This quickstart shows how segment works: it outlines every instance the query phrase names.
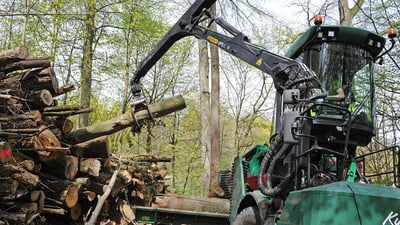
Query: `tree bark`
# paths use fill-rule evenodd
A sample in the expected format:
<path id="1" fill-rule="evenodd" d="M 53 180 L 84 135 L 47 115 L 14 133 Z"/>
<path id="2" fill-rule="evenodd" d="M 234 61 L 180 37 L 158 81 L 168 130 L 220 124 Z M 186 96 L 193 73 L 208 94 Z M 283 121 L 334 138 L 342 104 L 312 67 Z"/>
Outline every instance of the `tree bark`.
<path id="1" fill-rule="evenodd" d="M 357 0 L 352 8 L 349 7 L 349 5 L 348 0 L 339 0 L 339 8 L 340 24 L 343 25 L 350 26 L 352 25 L 352 21 L 355 15 L 357 14 L 360 9 L 360 8 L 364 2 L 364 0 Z"/>
<path id="2" fill-rule="evenodd" d="M 67 155 L 62 157 L 54 159 L 49 160 L 42 163 L 42 169 L 47 172 L 57 176 L 61 178 L 64 178 L 68 180 L 73 180 L 76 176 L 78 172 L 79 168 L 79 161 L 77 157 L 69 155 Z"/>
<path id="3" fill-rule="evenodd" d="M 211 153 L 210 157 L 211 161 L 210 170 L 210 184 L 209 191 L 210 193 L 218 187 L 220 154 L 220 84 L 219 61 L 218 46 L 210 45 L 211 63 L 211 108 L 210 112 L 211 136 Z M 210 9 L 212 14 L 216 15 L 216 4 L 214 3 Z M 216 23 L 212 23 L 210 29 L 216 31 L 217 27 Z"/>
<path id="4" fill-rule="evenodd" d="M 199 50 L 199 68 L 200 90 L 200 95 L 201 129 L 201 146 L 203 165 L 203 180 L 204 184 L 203 189 L 203 196 L 207 195 L 210 184 L 210 171 L 211 149 L 210 116 L 210 101 L 209 78 L 208 43 L 204 40 L 198 40 Z"/>
<path id="5" fill-rule="evenodd" d="M 130 111 L 116 118 L 97 124 L 88 127 L 80 128 L 76 130 L 69 133 L 65 138 L 69 144 L 75 144 L 87 141 L 101 136 L 108 135 L 129 127 L 133 126 L 136 122 Z M 149 110 L 153 117 L 156 118 L 163 116 L 181 109 L 185 108 L 185 103 L 183 97 L 179 95 L 169 99 L 149 105 Z M 136 120 L 140 123 L 151 118 L 147 110 L 136 111 L 135 114 Z"/>
<path id="6" fill-rule="evenodd" d="M 108 158 L 111 154 L 109 149 L 108 142 L 108 136 L 103 136 L 96 138 L 77 144 L 74 148 L 73 152 L 80 157 L 85 158 Z"/>
<path id="7" fill-rule="evenodd" d="M 85 0 L 86 9 L 85 28 L 83 44 L 83 52 L 81 68 L 80 89 L 80 93 L 79 100 L 81 108 L 86 108 L 90 107 L 90 102 L 92 78 L 92 67 L 94 50 L 93 47 L 93 43 L 95 36 L 96 29 L 95 26 L 96 4 L 96 0 Z M 79 117 L 79 122 L 78 127 L 84 127 L 88 126 L 89 118 L 89 114 L 80 114 Z"/>
<path id="8" fill-rule="evenodd" d="M 47 187 L 48 188 L 44 189 L 45 195 L 58 201 L 60 201 L 64 203 L 68 208 L 72 208 L 73 207 L 78 203 L 79 195 L 79 185 L 74 183 L 73 181 L 66 180 L 52 176 L 48 174 L 41 173 L 40 176 L 41 180 Z"/>
<path id="9" fill-rule="evenodd" d="M 101 168 L 101 162 L 98 160 L 93 158 L 89 158 L 89 159 L 82 160 L 80 163 L 79 170 L 81 173 L 85 173 L 89 175 L 95 176 L 95 177 L 99 176 L 99 175 Z"/>
<path id="10" fill-rule="evenodd" d="M 3 67 L 3 65 L 12 63 L 13 62 L 25 59 L 29 56 L 29 53 L 27 48 L 23 46 L 19 47 L 12 49 L 0 51 L 0 67 Z"/>

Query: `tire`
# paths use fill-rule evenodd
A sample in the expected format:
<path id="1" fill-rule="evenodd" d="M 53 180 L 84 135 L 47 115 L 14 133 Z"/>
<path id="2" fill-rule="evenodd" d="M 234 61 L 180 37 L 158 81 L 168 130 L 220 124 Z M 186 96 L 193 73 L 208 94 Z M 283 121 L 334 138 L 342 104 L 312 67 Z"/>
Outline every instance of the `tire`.
<path id="1" fill-rule="evenodd" d="M 261 221 L 258 214 L 259 214 L 258 210 L 255 206 L 251 206 L 244 209 L 238 214 L 233 224 L 234 225 L 261 225 Z"/>

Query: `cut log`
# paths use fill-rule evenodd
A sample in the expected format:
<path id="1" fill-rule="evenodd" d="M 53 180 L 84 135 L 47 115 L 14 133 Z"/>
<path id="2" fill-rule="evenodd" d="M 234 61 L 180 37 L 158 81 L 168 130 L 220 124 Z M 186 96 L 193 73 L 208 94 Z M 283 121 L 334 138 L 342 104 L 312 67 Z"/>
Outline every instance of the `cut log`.
<path id="1" fill-rule="evenodd" d="M 102 137 L 95 138 L 75 145 L 74 150 L 70 153 L 72 154 L 76 153 L 75 154 L 79 155 L 84 158 L 107 158 L 110 156 L 110 152 L 108 144 L 108 136 L 100 136 Z"/>
<path id="2" fill-rule="evenodd" d="M 66 116 L 45 116 L 44 119 L 45 120 L 47 125 L 53 125 L 57 128 L 62 131 L 63 134 L 68 134 L 73 128 L 73 122 L 65 117 Z"/>
<path id="3" fill-rule="evenodd" d="M 31 107 L 31 109 L 39 109 L 53 105 L 53 97 L 49 90 L 44 89 L 42 90 L 36 91 L 31 94 L 30 96 L 31 102 L 30 100 L 29 104 Z"/>
<path id="4" fill-rule="evenodd" d="M 136 218 L 135 213 L 132 207 L 128 202 L 124 201 L 118 201 L 118 208 L 124 222 L 123 224 L 132 224 L 135 219 Z"/>
<path id="5" fill-rule="evenodd" d="M 19 163 L 18 164 L 18 165 L 27 170 L 31 172 L 34 171 L 35 165 L 35 164 L 33 160 L 24 160 Z"/>
<path id="6" fill-rule="evenodd" d="M 99 176 L 99 175 L 101 168 L 101 162 L 98 160 L 93 158 L 89 158 L 89 159 L 82 160 L 80 163 L 79 170 L 79 172 L 85 173 L 89 175 L 95 176 L 95 177 Z"/>
<path id="7" fill-rule="evenodd" d="M 66 210 L 60 207 L 52 206 L 46 206 L 42 211 L 43 214 L 51 214 L 60 215 L 64 215 L 66 214 Z"/>
<path id="8" fill-rule="evenodd" d="M 87 187 L 91 186 L 90 185 L 90 181 L 91 182 L 90 178 L 86 177 L 81 177 L 74 179 L 73 182 L 78 185 L 79 188 L 82 189 L 82 186 Z"/>
<path id="9" fill-rule="evenodd" d="M 66 117 L 81 114 L 93 112 L 93 109 L 91 108 L 86 108 L 84 109 L 73 110 L 63 111 L 49 111 L 42 113 L 46 116 L 62 116 Z"/>
<path id="10" fill-rule="evenodd" d="M 28 188 L 32 188 L 36 187 L 36 186 L 39 181 L 39 180 L 38 176 L 29 172 L 23 168 L 22 167 L 10 164 L 0 164 L 0 176 L 8 176 L 17 181 L 21 184 L 23 184 Z"/>
<path id="11" fill-rule="evenodd" d="M 149 110 L 152 115 L 151 116 L 147 110 L 142 110 L 135 112 L 133 117 L 131 112 L 126 113 L 122 115 L 117 118 L 113 119 L 97 124 L 91 126 L 78 129 L 69 133 L 65 138 L 69 144 L 75 144 L 79 143 L 102 136 L 111 134 L 121 130 L 132 126 L 136 124 L 134 117 L 136 117 L 137 122 L 142 123 L 146 120 L 152 119 L 150 117 L 157 118 L 163 116 L 181 109 L 185 108 L 185 103 L 183 97 L 180 95 L 172 98 L 163 100 L 163 101 L 148 105 Z"/>
<path id="12" fill-rule="evenodd" d="M 125 170 L 121 170 L 119 174 L 118 173 L 118 177 L 120 177 L 124 182 L 126 184 L 130 183 L 132 180 L 133 179 L 131 173 L 129 171 Z"/>
<path id="13" fill-rule="evenodd" d="M 0 142 L 0 164 L 2 164 L 6 163 L 11 159 L 12 155 L 12 151 L 10 145 L 6 142 Z"/>
<path id="14" fill-rule="evenodd" d="M 57 176 L 61 178 L 66 178 L 64 179 L 70 180 L 74 179 L 78 172 L 79 168 L 79 161 L 77 157 L 69 155 L 65 155 L 65 156 L 59 158 L 46 161 L 42 163 L 42 170 L 46 172 Z"/>
<path id="15" fill-rule="evenodd" d="M 72 84 L 67 84 L 63 86 L 58 88 L 56 93 L 53 95 L 54 97 L 62 95 L 74 90 L 75 90 L 75 86 Z"/>
<path id="16" fill-rule="evenodd" d="M 6 195 L 0 195 L 0 200 L 3 201 L 13 201 L 27 195 L 30 192 L 27 190 L 16 190 L 16 192 L 12 194 Z"/>
<path id="17" fill-rule="evenodd" d="M 68 208 L 72 208 L 73 207 L 78 203 L 79 195 L 79 186 L 71 181 L 67 180 L 65 180 L 52 176 L 48 174 L 40 173 L 40 176 L 42 181 L 47 187 L 48 188 L 44 189 L 45 195 L 58 201 L 60 201 L 64 203 Z"/>
<path id="18" fill-rule="evenodd" d="M 95 200 L 97 195 L 96 192 L 92 191 L 84 191 L 83 193 L 86 197 L 86 199 L 90 202 L 94 201 Z"/>
<path id="19" fill-rule="evenodd" d="M 77 221 L 80 217 L 82 213 L 82 209 L 80 204 L 78 202 L 75 206 L 70 209 L 70 216 L 72 220 L 73 221 Z"/>
<path id="20" fill-rule="evenodd" d="M 25 59 L 29 56 L 29 53 L 27 48 L 23 46 L 22 46 L 12 49 L 0 51 L 0 67 L 4 66 L 5 64 L 9 64 L 13 62 Z"/>
<path id="21" fill-rule="evenodd" d="M 40 215 L 39 213 L 33 214 L 29 213 L 17 212 L 19 213 L 6 212 L 2 212 L 2 213 L 0 216 L 2 219 L 9 221 L 17 222 L 17 224 L 30 224 L 36 217 Z"/>
<path id="22" fill-rule="evenodd" d="M 20 61 L 4 65 L 0 67 L 0 71 L 7 73 L 17 70 L 29 69 L 31 68 L 44 67 L 42 68 L 50 67 L 50 60 L 47 58 L 29 58 L 31 59 L 27 59 Z"/>
<path id="23" fill-rule="evenodd" d="M 21 84 L 24 89 L 28 89 L 32 91 L 35 90 L 46 89 L 48 90 L 54 95 L 58 89 L 58 82 L 53 74 L 49 75 L 51 76 L 43 76 L 41 77 L 39 76 L 32 79 L 26 80 L 21 81 Z M 53 70 L 49 69 L 47 69 L 51 71 Z"/>
<path id="24" fill-rule="evenodd" d="M 230 205 L 230 201 L 228 199 L 212 198 L 205 198 L 185 196 L 180 196 L 176 195 L 172 196 L 165 195 L 167 196 L 157 196 L 154 207 L 164 208 L 168 208 L 180 210 L 184 210 L 200 212 L 207 212 L 216 213 L 229 214 Z"/>
<path id="25" fill-rule="evenodd" d="M 51 130 L 50 130 L 45 127 L 41 127 L 41 132 L 36 136 L 32 137 L 31 142 L 36 149 L 61 147 L 61 145 L 58 139 Z M 40 161 L 43 162 L 59 158 L 63 156 L 65 156 L 65 152 L 61 151 L 50 151 L 52 152 L 46 151 L 38 151 L 38 156 Z"/>
<path id="26" fill-rule="evenodd" d="M 18 186 L 18 181 L 12 179 L 8 177 L 4 178 L 1 178 L 0 176 L 0 196 L 12 194 L 15 194 L 17 190 Z"/>

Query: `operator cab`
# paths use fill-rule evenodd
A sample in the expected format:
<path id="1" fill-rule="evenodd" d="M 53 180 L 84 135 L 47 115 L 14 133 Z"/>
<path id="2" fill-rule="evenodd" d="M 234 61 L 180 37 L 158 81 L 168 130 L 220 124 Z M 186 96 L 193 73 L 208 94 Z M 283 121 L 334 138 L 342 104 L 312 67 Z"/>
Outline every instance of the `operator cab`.
<path id="1" fill-rule="evenodd" d="M 314 118 L 311 127 L 310 134 L 316 136 L 320 142 L 343 143 L 345 138 L 343 134 L 343 130 L 339 129 L 345 123 L 351 124 L 350 139 L 352 145 L 366 146 L 374 135 L 375 121 L 374 84 L 374 63 L 385 44 L 385 38 L 368 31 L 346 26 L 314 26 L 305 32 L 292 46 L 286 55 L 291 58 L 306 64 L 309 68 L 315 72 L 318 77 L 323 90 L 327 92 L 327 97 L 323 98 L 315 99 L 309 115 Z M 316 88 L 312 90 L 315 92 L 321 91 L 321 88 Z M 313 95 L 320 93 L 311 93 Z"/>

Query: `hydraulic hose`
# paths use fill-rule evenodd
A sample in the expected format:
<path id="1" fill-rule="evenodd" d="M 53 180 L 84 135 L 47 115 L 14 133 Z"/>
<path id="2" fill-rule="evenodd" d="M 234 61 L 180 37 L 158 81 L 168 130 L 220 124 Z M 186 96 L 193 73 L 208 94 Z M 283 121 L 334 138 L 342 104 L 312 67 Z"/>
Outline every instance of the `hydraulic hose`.
<path id="1" fill-rule="evenodd" d="M 272 188 L 272 175 L 275 169 L 277 162 L 285 156 L 292 147 L 293 145 L 283 144 L 283 140 L 280 134 L 276 142 L 272 145 L 270 150 L 265 155 L 261 163 L 257 181 L 258 186 L 260 190 L 263 194 L 268 196 L 277 197 L 282 196 L 287 187 L 291 182 L 293 178 L 294 172 L 284 178 L 279 184 Z M 266 181 L 264 185 L 264 182 L 264 171 L 266 171 Z"/>

